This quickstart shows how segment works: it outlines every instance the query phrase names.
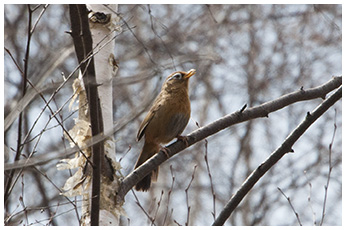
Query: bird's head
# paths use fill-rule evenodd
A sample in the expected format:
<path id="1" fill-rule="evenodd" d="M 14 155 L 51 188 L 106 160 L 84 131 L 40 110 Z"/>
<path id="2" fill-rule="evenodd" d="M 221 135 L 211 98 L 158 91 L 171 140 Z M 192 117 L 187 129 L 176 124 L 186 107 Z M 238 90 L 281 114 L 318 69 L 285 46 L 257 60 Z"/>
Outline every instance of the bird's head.
<path id="1" fill-rule="evenodd" d="M 182 71 L 178 71 L 173 73 L 167 77 L 165 82 L 163 86 L 167 91 L 172 91 L 170 90 L 178 89 L 182 88 L 182 89 L 186 88 L 187 90 L 188 86 L 188 82 L 189 78 L 193 76 L 196 72 L 196 70 L 194 69 L 192 69 L 187 72 Z"/>

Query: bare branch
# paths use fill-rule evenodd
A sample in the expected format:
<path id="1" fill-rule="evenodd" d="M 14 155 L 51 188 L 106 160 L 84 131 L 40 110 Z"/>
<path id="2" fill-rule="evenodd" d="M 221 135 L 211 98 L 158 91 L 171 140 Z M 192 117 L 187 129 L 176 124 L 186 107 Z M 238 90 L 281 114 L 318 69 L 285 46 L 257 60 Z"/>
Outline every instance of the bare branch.
<path id="1" fill-rule="evenodd" d="M 28 29 L 27 41 L 25 57 L 24 62 L 24 66 L 22 82 L 22 89 L 21 87 L 22 93 L 22 97 L 24 97 L 26 93 L 27 89 L 28 69 L 28 64 L 30 55 L 30 46 L 32 35 L 32 33 L 30 33 L 32 22 L 32 15 L 33 11 L 31 9 L 29 4 L 28 7 L 28 11 L 29 15 L 28 22 L 28 26 L 27 31 Z M 18 161 L 20 157 L 22 149 L 21 145 L 22 139 L 22 128 L 23 116 L 22 111 L 19 115 L 18 123 L 16 155 L 15 156 L 14 161 Z M 6 202 L 12 190 L 11 187 L 13 188 L 14 184 L 12 184 L 12 180 L 15 172 L 14 170 L 11 170 L 8 177 L 6 178 L 4 194 L 4 200 L 6 204 Z"/>
<path id="2" fill-rule="evenodd" d="M 245 196 L 263 175 L 284 156 L 287 152 L 293 151 L 292 148 L 293 145 L 300 137 L 315 121 L 337 101 L 342 97 L 342 87 L 340 86 L 336 92 L 332 94 L 329 98 L 322 103 L 311 113 L 308 112 L 306 117 L 290 135 L 286 139 L 279 148 L 272 153 L 267 160 L 266 160 L 259 166 L 254 170 L 228 202 L 217 218 L 213 225 L 223 225 L 224 223 L 241 201 Z"/>
<path id="3" fill-rule="evenodd" d="M 48 7 L 50 5 L 46 4 L 43 6 L 43 8 L 35 22 L 30 31 L 31 34 L 35 31 L 36 27 L 38 24 L 38 23 L 42 17 L 44 13 Z M 34 8 L 33 12 L 35 10 Z"/>
<path id="4" fill-rule="evenodd" d="M 327 196 L 329 185 L 332 169 L 332 162 L 331 158 L 332 154 L 332 148 L 334 141 L 337 127 L 336 122 L 336 115 L 337 113 L 335 109 L 334 126 L 334 127 L 332 139 L 329 145 L 329 158 L 328 156 L 329 162 L 329 169 L 327 179 L 327 183 L 325 186 L 325 193 L 323 205 L 322 216 L 320 224 L 321 227 L 323 224 L 323 220 L 324 222 L 326 208 Z"/>
<path id="5" fill-rule="evenodd" d="M 30 158 L 13 162 L 14 163 L 6 163 L 4 169 L 6 171 L 14 169 L 24 168 L 29 167 L 35 165 L 39 165 L 44 164 L 52 160 L 64 158 L 69 155 L 73 154 L 77 151 L 81 151 L 80 146 L 76 145 L 71 148 L 58 150 L 50 153 L 40 155 L 40 156 Z M 127 124 L 137 118 L 150 103 L 154 99 L 150 98 L 141 105 L 133 109 L 130 114 L 128 114 L 121 118 L 114 124 L 113 129 L 109 132 L 104 134 L 100 134 L 93 137 L 85 147 L 87 148 L 92 146 L 97 143 L 101 142 L 113 134 L 116 133 L 126 127 Z M 46 109 L 50 100 L 44 102 Z M 70 98 L 74 97 L 72 94 Z M 59 109 L 55 114 L 61 110 Z"/>
<path id="6" fill-rule="evenodd" d="M 149 214 L 140 203 L 138 197 L 137 197 L 135 192 L 133 190 L 133 189 L 131 190 L 136 200 L 136 203 L 144 213 L 151 222 L 154 226 L 155 225 L 154 220 L 154 218 L 149 215 Z"/>
<path id="7" fill-rule="evenodd" d="M 213 184 L 212 178 L 208 161 L 208 142 L 206 138 L 205 140 L 205 158 L 204 158 L 206 163 L 207 169 L 208 174 L 210 182 L 211 191 L 213 199 L 213 208 L 212 215 L 215 222 L 216 214 L 216 199 L 215 199 L 216 197 Z"/>
<path id="8" fill-rule="evenodd" d="M 313 208 L 311 199 L 312 185 L 308 178 L 306 174 L 306 171 L 304 171 L 304 173 L 308 181 L 309 190 L 308 201 L 309 206 L 312 213 L 313 223 L 315 226 L 316 224 L 316 214 Z"/>
<path id="9" fill-rule="evenodd" d="M 186 197 L 187 213 L 186 221 L 185 225 L 188 226 L 189 224 L 190 211 L 191 207 L 189 204 L 188 193 L 188 191 L 194 179 L 194 176 L 196 171 L 197 165 L 195 165 L 194 168 L 191 178 L 191 179 L 186 189 L 185 190 Z"/>
<path id="10" fill-rule="evenodd" d="M 155 225 L 155 221 L 158 213 L 159 208 L 160 208 L 164 192 L 162 189 L 161 194 L 159 200 L 157 204 L 157 206 L 154 216 L 152 220 L 151 225 Z"/>
<path id="11" fill-rule="evenodd" d="M 167 204 L 165 213 L 163 223 L 162 225 L 164 226 L 165 225 L 168 214 L 169 207 L 171 194 L 172 193 L 175 180 L 175 177 L 173 173 L 173 169 L 172 165 L 170 165 L 170 169 L 172 180 L 171 186 L 168 192 Z"/>
<path id="12" fill-rule="evenodd" d="M 291 208 L 295 215 L 300 226 L 302 226 L 302 224 L 300 220 L 299 216 L 294 207 L 291 201 L 290 197 L 286 196 L 286 195 L 278 186 L 277 188 L 281 193 L 287 200 Z"/>

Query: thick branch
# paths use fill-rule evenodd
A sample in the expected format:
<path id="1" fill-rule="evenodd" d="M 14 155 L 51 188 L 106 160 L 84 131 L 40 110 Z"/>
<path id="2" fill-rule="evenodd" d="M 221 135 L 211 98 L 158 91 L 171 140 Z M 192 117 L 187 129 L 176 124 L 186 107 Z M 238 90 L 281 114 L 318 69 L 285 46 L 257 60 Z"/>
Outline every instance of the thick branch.
<path id="1" fill-rule="evenodd" d="M 326 100 L 317 107 L 312 113 L 308 113 L 306 117 L 290 135 L 286 139 L 279 148 L 272 153 L 258 168 L 254 170 L 228 202 L 215 221 L 212 225 L 223 225 L 228 218 L 238 205 L 245 196 L 263 175 L 283 157 L 287 153 L 292 151 L 292 146 L 317 119 L 322 115 L 333 105 L 342 97 L 342 87 L 340 86 L 337 91 L 333 94 Z"/>
<path id="2" fill-rule="evenodd" d="M 243 109 L 234 113 L 227 115 L 207 125 L 196 130 L 187 136 L 187 145 L 182 141 L 177 141 L 168 146 L 169 152 L 169 156 L 171 157 L 188 147 L 232 125 L 256 118 L 267 117 L 269 113 L 276 111 L 289 105 L 300 101 L 309 100 L 317 98 L 324 98 L 328 93 L 337 88 L 342 84 L 342 77 L 333 77 L 330 81 L 318 87 L 305 90 L 301 89 L 295 92 L 282 96 L 279 98 L 251 108 L 243 110 Z M 138 168 L 129 174 L 123 181 L 119 189 L 117 198 L 119 202 L 123 200 L 128 191 L 138 182 L 154 169 L 167 160 L 166 154 L 161 150 L 159 153 L 155 155 Z"/>

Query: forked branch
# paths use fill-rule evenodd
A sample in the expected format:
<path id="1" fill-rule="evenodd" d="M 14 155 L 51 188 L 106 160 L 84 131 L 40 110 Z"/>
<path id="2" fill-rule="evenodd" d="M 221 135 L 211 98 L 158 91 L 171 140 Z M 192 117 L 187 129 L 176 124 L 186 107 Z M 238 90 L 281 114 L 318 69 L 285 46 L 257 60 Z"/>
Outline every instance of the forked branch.
<path id="1" fill-rule="evenodd" d="M 293 151 L 292 148 L 293 144 L 300 138 L 311 125 L 342 97 L 342 86 L 340 86 L 337 91 L 333 93 L 330 97 L 323 102 L 311 113 L 308 112 L 304 120 L 291 133 L 285 140 L 278 149 L 277 149 L 259 166 L 254 170 L 237 191 L 231 198 L 225 206 L 213 224 L 214 225 L 223 225 L 224 223 L 239 204 L 245 196 L 263 175 L 283 157 L 287 153 Z"/>

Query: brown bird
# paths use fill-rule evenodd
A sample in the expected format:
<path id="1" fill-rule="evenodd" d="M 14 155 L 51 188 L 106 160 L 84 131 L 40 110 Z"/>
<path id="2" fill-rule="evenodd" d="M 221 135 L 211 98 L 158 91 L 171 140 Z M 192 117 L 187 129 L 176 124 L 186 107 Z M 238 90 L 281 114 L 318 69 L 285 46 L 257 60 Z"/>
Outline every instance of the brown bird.
<path id="1" fill-rule="evenodd" d="M 175 72 L 168 76 L 163 85 L 159 94 L 156 98 L 152 106 L 140 126 L 137 136 L 137 142 L 144 136 L 145 140 L 142 151 L 137 161 L 135 168 L 137 168 L 160 150 L 161 146 L 160 144 L 165 144 L 176 138 L 181 138 L 180 134 L 182 133 L 189 121 L 191 111 L 190 106 L 190 102 L 188 92 L 188 88 L 189 78 L 194 75 L 196 71 L 194 68 L 186 72 L 181 71 Z M 156 181 L 158 176 L 158 167 L 137 183 L 135 189 L 138 191 L 146 191 L 150 188 L 151 180 Z"/>

